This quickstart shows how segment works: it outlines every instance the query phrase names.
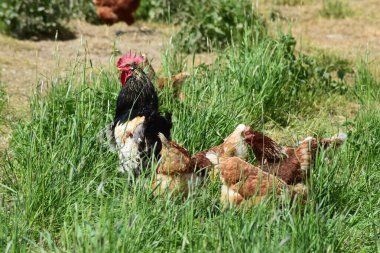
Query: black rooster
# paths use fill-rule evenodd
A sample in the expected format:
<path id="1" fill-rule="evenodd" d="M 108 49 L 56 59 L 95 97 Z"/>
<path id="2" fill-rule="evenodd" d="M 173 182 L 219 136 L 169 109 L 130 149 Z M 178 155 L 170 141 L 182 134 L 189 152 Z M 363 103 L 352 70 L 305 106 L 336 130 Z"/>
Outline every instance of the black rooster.
<path id="1" fill-rule="evenodd" d="M 119 154 L 121 164 L 120 171 L 131 173 L 134 175 L 139 175 L 142 167 L 146 166 L 152 155 L 158 158 L 162 145 L 158 135 L 159 132 L 163 133 L 166 138 L 170 139 L 170 131 L 172 126 L 171 113 L 166 113 L 163 117 L 159 111 L 158 98 L 154 87 L 151 81 L 140 66 L 144 63 L 144 57 L 134 55 L 129 53 L 122 56 L 117 63 L 117 67 L 121 72 L 120 81 L 121 79 L 122 88 L 118 96 L 114 120 L 111 126 L 110 133 L 112 139 Z"/>

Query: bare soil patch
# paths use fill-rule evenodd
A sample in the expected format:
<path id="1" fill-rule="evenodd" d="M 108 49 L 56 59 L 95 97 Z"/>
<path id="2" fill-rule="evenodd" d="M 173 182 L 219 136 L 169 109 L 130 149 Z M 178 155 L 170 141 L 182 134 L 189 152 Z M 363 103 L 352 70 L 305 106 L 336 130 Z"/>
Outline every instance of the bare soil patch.
<path id="1" fill-rule="evenodd" d="M 9 95 L 9 102 L 10 110 L 18 115 L 24 114 L 27 110 L 29 102 L 29 98 L 39 81 L 48 79 L 55 71 L 63 71 L 68 68 L 76 56 L 81 57 L 86 54 L 94 66 L 106 66 L 114 63 L 110 61 L 112 53 L 115 50 L 122 52 L 129 50 L 146 53 L 153 61 L 154 67 L 158 68 L 160 61 L 160 56 L 163 45 L 167 42 L 170 32 L 168 28 L 161 27 L 147 24 L 134 26 L 128 26 L 121 23 L 110 27 L 103 25 L 97 26 L 79 21 L 75 21 L 70 24 L 76 32 L 77 36 L 74 40 L 60 41 L 49 40 L 37 41 L 22 41 L 0 35 L 0 47 L 2 48 L 0 52 L 0 79 L 5 86 L 6 90 Z"/>
<path id="2" fill-rule="evenodd" d="M 298 6 L 273 5 L 267 1 L 261 1 L 260 9 L 268 16 L 271 11 L 278 11 L 281 17 L 278 21 L 271 24 L 274 31 L 279 25 L 283 30 L 290 28 L 298 43 L 298 48 L 303 51 L 314 51 L 314 49 L 322 49 L 348 59 L 355 60 L 364 56 L 367 51 L 370 53 L 370 59 L 380 63 L 380 4 L 378 0 L 353 0 L 347 1 L 353 12 L 351 17 L 343 19 L 331 19 L 322 17 L 319 12 L 322 8 L 322 1 L 314 1 Z"/>

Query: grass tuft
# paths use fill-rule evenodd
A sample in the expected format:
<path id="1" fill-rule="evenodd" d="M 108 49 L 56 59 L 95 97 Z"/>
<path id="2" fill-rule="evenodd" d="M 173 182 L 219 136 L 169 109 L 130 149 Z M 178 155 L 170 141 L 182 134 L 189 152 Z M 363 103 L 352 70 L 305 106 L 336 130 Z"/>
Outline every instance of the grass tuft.
<path id="1" fill-rule="evenodd" d="M 327 18 L 332 18 L 339 19 L 346 18 L 352 15 L 354 13 L 353 12 L 346 1 L 342 0 L 324 0 L 323 2 L 323 6 L 320 12 L 320 15 Z"/>

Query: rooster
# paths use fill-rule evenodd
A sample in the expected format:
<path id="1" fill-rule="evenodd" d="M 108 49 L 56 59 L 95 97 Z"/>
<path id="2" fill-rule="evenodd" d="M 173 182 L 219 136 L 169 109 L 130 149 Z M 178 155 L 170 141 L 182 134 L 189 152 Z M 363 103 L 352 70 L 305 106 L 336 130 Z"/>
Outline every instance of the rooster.
<path id="1" fill-rule="evenodd" d="M 243 159 L 247 159 L 248 155 L 248 150 L 247 146 L 245 142 L 245 133 L 249 127 L 243 124 L 239 124 L 231 134 L 226 138 L 222 144 L 200 152 L 192 156 L 192 159 L 197 171 L 200 171 L 204 173 L 210 168 L 211 170 L 212 164 L 206 155 L 209 152 L 214 152 L 217 156 L 222 157 L 230 157 L 235 156 L 239 157 Z M 211 176 L 215 176 L 217 174 L 217 170 L 214 170 Z"/>
<path id="2" fill-rule="evenodd" d="M 131 54 L 131 52 L 122 56 L 117 63 L 117 68 L 121 71 L 120 78 L 122 88 L 117 98 L 115 114 L 113 122 L 110 126 L 108 135 L 115 145 L 121 159 L 120 171 L 125 172 L 130 172 L 135 175 L 140 174 L 141 162 L 145 165 L 150 159 L 152 154 L 158 158 L 161 148 L 161 142 L 158 136 L 159 132 L 163 133 L 170 140 L 170 131 L 172 126 L 171 115 L 167 112 L 163 117 L 159 111 L 158 96 L 149 78 L 141 68 L 140 66 L 144 61 L 144 57 Z"/>
<path id="3" fill-rule="evenodd" d="M 267 171 L 279 177 L 288 184 L 292 184 L 305 183 L 306 177 L 314 163 L 319 146 L 321 149 L 336 148 L 343 144 L 347 137 L 345 134 L 341 134 L 335 137 L 318 139 L 312 137 L 308 137 L 304 140 L 295 148 L 281 146 L 268 137 L 257 131 L 250 128 L 245 133 L 245 139 L 247 144 L 251 146 L 252 150 L 263 170 Z"/>
<path id="4" fill-rule="evenodd" d="M 289 191 L 292 192 L 292 188 L 288 186 L 285 182 L 278 178 L 245 161 L 238 157 L 218 157 L 214 152 L 208 152 L 206 155 L 209 160 L 215 165 L 220 172 L 220 178 L 222 182 L 220 201 L 224 207 L 233 206 L 246 205 L 250 207 L 263 201 L 273 192 L 276 197 L 280 197 Z"/>
<path id="5" fill-rule="evenodd" d="M 111 25 L 117 22 L 124 21 L 129 25 L 133 24 L 135 20 L 133 14 L 138 8 L 140 4 L 140 0 L 92 0 L 96 6 L 96 13 L 107 25 Z"/>
<path id="6" fill-rule="evenodd" d="M 200 183 L 202 179 L 195 171 L 193 162 L 187 150 L 176 143 L 167 139 L 163 133 L 159 133 L 159 137 L 161 141 L 162 145 L 161 153 L 161 157 L 153 183 L 154 194 L 161 194 L 169 190 L 171 193 L 178 194 L 183 194 L 183 196 L 187 196 L 190 191 L 195 189 L 196 186 Z"/>

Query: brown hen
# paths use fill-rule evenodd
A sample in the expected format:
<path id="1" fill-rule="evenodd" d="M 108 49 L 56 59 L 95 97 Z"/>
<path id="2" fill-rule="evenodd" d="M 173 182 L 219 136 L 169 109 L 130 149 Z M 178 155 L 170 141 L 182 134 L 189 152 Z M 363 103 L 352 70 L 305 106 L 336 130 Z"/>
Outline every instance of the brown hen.
<path id="1" fill-rule="evenodd" d="M 221 202 L 224 207 L 227 207 L 231 205 L 238 206 L 242 204 L 246 204 L 250 207 L 263 201 L 273 193 L 278 197 L 285 194 L 289 188 L 285 182 L 278 178 L 245 161 L 238 157 L 218 157 L 213 151 L 206 154 L 208 158 L 220 171 L 220 178 L 222 182 L 221 193 Z"/>
<path id="2" fill-rule="evenodd" d="M 125 22 L 129 25 L 133 24 L 135 20 L 133 14 L 138 8 L 140 4 L 140 0 L 93 0 L 96 6 L 96 10 L 97 14 L 106 24 L 111 25 L 117 22 Z"/>
<path id="3" fill-rule="evenodd" d="M 203 151 L 199 152 L 192 156 L 192 160 L 196 168 L 196 171 L 200 171 L 203 175 L 207 170 L 212 169 L 212 165 L 211 161 L 207 158 L 206 154 L 209 152 L 213 152 L 215 154 L 219 157 L 231 157 L 235 156 L 243 159 L 247 159 L 248 155 L 248 149 L 244 138 L 244 134 L 249 128 L 243 124 L 239 124 L 231 134 L 225 139 L 223 143 L 219 145 Z M 218 170 L 212 170 L 212 176 L 217 176 Z"/>
<path id="4" fill-rule="evenodd" d="M 187 150 L 179 145 L 173 141 L 169 141 L 164 135 L 160 133 L 159 137 L 162 143 L 161 155 L 161 159 L 158 166 L 156 176 L 153 183 L 154 194 L 161 194 L 168 191 L 177 194 L 182 194 L 185 196 L 192 190 L 194 190 L 196 185 L 200 182 L 200 177 L 198 177 L 194 170 L 194 166 L 189 154 Z"/>
<path id="5" fill-rule="evenodd" d="M 297 146 L 299 147 L 285 147 L 281 146 L 268 137 L 259 132 L 249 128 L 245 133 L 245 141 L 250 145 L 255 156 L 264 171 L 267 171 L 277 176 L 283 180 L 288 184 L 293 184 L 304 183 L 315 161 L 315 159 L 319 147 L 324 150 L 330 148 L 336 148 L 343 144 L 346 138 L 346 134 L 341 134 L 335 137 L 325 138 L 318 140 L 312 137 L 308 137 Z"/>

